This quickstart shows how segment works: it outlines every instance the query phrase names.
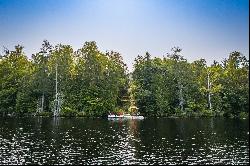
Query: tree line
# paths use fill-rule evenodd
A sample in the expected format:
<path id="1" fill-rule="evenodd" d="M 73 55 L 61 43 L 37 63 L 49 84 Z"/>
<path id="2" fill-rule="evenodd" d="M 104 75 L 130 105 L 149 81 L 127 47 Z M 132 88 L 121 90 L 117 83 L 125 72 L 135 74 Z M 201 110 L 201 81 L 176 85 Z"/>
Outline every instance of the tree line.
<path id="1" fill-rule="evenodd" d="M 52 115 L 53 109 L 55 105 L 55 93 L 59 96 L 62 102 L 60 116 L 101 116 L 106 115 L 112 112 L 116 113 L 129 111 L 130 101 L 134 100 L 141 115 L 149 116 L 248 116 L 249 102 L 249 83 L 248 79 L 249 71 L 249 60 L 239 52 L 236 51 L 229 54 L 229 57 L 220 63 L 214 61 L 213 65 L 207 66 L 204 58 L 190 63 L 181 54 L 181 49 L 175 46 L 171 52 L 162 58 L 152 58 L 148 52 L 143 56 L 138 56 L 135 60 L 133 73 L 129 73 L 120 53 L 113 51 L 100 52 L 95 42 L 85 42 L 82 48 L 74 51 L 72 46 L 60 44 L 53 46 L 45 39 L 39 52 L 34 54 L 29 59 L 25 54 L 23 50 L 23 46 L 17 45 L 13 51 L 5 49 L 0 57 L 0 115 L 24 115 L 28 114 L 41 115 Z"/>
<path id="2" fill-rule="evenodd" d="M 207 66 L 204 58 L 190 63 L 181 55 L 181 48 L 176 47 L 171 50 L 173 51 L 162 58 L 151 58 L 151 54 L 147 53 L 143 56 L 138 56 L 135 60 L 135 69 L 133 72 L 133 83 L 132 87 L 137 104 L 141 111 L 148 115 L 167 116 L 175 115 L 182 116 L 218 116 L 222 115 L 227 116 L 248 116 L 249 104 L 249 82 L 248 78 L 249 74 L 249 61 L 239 52 L 234 52 L 230 53 L 229 57 L 221 63 L 215 61 L 211 66 Z"/>

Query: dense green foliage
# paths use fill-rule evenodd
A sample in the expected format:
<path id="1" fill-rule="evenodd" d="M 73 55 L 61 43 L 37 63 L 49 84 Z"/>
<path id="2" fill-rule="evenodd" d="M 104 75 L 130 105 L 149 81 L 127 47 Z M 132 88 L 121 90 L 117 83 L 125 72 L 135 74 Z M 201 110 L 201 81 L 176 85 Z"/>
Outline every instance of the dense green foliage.
<path id="1" fill-rule="evenodd" d="M 1 57 L 0 64 L 0 114 L 17 114 L 21 115 L 27 113 L 35 113 L 39 112 L 43 115 L 52 111 L 55 93 L 56 64 L 58 72 L 58 91 L 63 101 L 61 115 L 70 116 L 78 115 L 89 116 L 100 116 L 105 114 L 112 110 L 120 109 L 121 108 L 126 109 L 126 105 L 121 101 L 123 97 L 127 95 L 128 81 L 126 65 L 123 63 L 122 58 L 119 53 L 113 51 L 104 53 L 100 52 L 97 47 L 95 42 L 86 42 L 82 48 L 74 52 L 71 46 L 58 44 L 54 47 L 45 40 L 40 52 L 32 55 L 31 61 L 23 54 L 23 47 L 17 45 L 14 51 L 5 51 L 5 54 Z M 42 111 L 38 111 L 41 106 L 42 99 L 43 101 Z"/>
<path id="2" fill-rule="evenodd" d="M 177 48 L 173 48 L 173 52 L 168 54 L 163 58 L 152 58 L 148 52 L 145 56 L 139 56 L 135 59 L 134 70 L 130 79 L 126 66 L 119 53 L 112 51 L 104 53 L 99 51 L 95 42 L 86 42 L 83 47 L 76 51 L 69 45 L 60 45 L 52 46 L 48 41 L 44 41 L 40 52 L 32 55 L 31 60 L 24 54 L 22 45 L 16 46 L 14 51 L 5 50 L 0 59 L 0 115 L 12 114 L 19 115 L 29 114 L 52 115 L 53 105 L 55 98 L 55 89 L 56 67 L 58 75 L 58 93 L 63 102 L 61 110 L 61 116 L 101 116 L 113 112 L 127 111 L 129 106 L 129 97 L 134 99 L 140 113 L 149 116 L 186 116 L 190 115 L 205 116 L 223 115 L 228 116 L 243 116 L 248 115 L 249 103 L 249 83 L 248 79 L 249 69 L 249 62 L 240 52 L 232 52 L 221 64 L 217 62 L 210 66 L 206 66 L 206 61 L 202 59 L 190 63 L 181 55 L 181 49 Z"/>
<path id="3" fill-rule="evenodd" d="M 224 60 L 222 64 L 215 62 L 210 66 L 206 66 L 206 61 L 202 59 L 189 63 L 180 55 L 181 49 L 179 48 L 173 48 L 171 53 L 162 59 L 158 58 L 152 58 L 148 52 L 145 56 L 138 56 L 135 61 L 133 76 L 133 83 L 132 88 L 137 104 L 141 113 L 152 116 L 170 116 L 174 115 L 181 116 L 214 116 L 218 115 L 233 116 L 248 115 L 249 105 L 249 82 L 248 78 L 249 70 L 249 61 L 238 52 L 232 52 L 229 56 L 229 58 Z M 211 99 L 209 102 L 209 93 Z"/>

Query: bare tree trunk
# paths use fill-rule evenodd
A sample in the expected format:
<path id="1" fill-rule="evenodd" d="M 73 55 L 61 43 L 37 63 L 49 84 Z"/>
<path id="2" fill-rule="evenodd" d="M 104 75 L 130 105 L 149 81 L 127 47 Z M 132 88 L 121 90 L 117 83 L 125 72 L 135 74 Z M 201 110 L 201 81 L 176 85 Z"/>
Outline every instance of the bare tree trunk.
<path id="1" fill-rule="evenodd" d="M 182 93 L 183 88 L 182 84 L 179 82 L 178 81 L 179 95 L 179 105 L 181 109 L 182 112 L 183 110 L 183 106 L 184 102 L 183 95 L 183 91 Z"/>
<path id="2" fill-rule="evenodd" d="M 210 79 L 210 73 L 208 73 L 207 84 L 208 88 L 207 86 L 208 90 L 208 107 L 211 111 L 212 106 L 211 101 L 211 94 L 210 90 L 211 86 Z"/>
<path id="3" fill-rule="evenodd" d="M 58 75 L 57 70 L 58 66 L 56 63 L 56 77 L 55 82 L 56 80 L 55 84 L 56 83 L 55 91 L 56 90 L 55 94 L 56 92 L 55 96 L 54 111 L 54 116 L 58 116 L 58 101 L 59 103 L 58 98 L 58 88 L 57 90 L 58 86 L 58 78 L 57 80 Z"/>

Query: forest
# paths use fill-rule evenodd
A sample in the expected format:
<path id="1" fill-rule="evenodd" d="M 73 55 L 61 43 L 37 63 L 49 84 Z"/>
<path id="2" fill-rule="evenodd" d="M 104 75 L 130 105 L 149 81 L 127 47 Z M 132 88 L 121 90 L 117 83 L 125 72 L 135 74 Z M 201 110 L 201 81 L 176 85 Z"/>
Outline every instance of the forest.
<path id="1" fill-rule="evenodd" d="M 11 51 L 5 48 L 0 57 L 0 116 L 12 115 L 15 116 L 34 115 L 41 116 L 52 116 L 55 107 L 60 107 L 60 116 L 72 116 L 95 117 L 105 116 L 112 112 L 117 114 L 123 112 L 128 112 L 132 100 L 138 108 L 138 113 L 145 116 L 169 117 L 206 116 L 245 117 L 249 117 L 249 60 L 243 55 L 237 51 L 229 53 L 228 57 L 221 62 L 214 61 L 209 67 L 205 59 L 201 59 L 189 62 L 182 55 L 182 49 L 178 47 L 172 48 L 171 52 L 160 57 L 152 57 L 147 51 L 144 56 L 139 55 L 135 58 L 133 71 L 129 72 L 126 65 L 123 61 L 121 53 L 113 51 L 100 52 L 95 41 L 85 42 L 81 49 L 75 50 L 69 45 L 58 44 L 54 46 L 50 44 L 47 40 L 44 40 L 40 51 L 29 57 L 24 53 L 24 47 L 20 45 L 15 46 L 15 50 Z M 61 104 L 54 104 L 59 100 Z"/>

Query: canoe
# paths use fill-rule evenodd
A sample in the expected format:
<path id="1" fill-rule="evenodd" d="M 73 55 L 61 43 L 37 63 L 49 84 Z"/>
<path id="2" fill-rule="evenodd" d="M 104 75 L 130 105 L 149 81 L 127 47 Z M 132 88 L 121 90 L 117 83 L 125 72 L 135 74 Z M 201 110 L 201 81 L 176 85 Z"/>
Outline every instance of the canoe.
<path id="1" fill-rule="evenodd" d="M 126 115 L 108 115 L 108 118 L 117 118 L 130 119 L 144 119 L 144 117 L 142 116 L 134 116 L 128 115 L 124 114 Z"/>

